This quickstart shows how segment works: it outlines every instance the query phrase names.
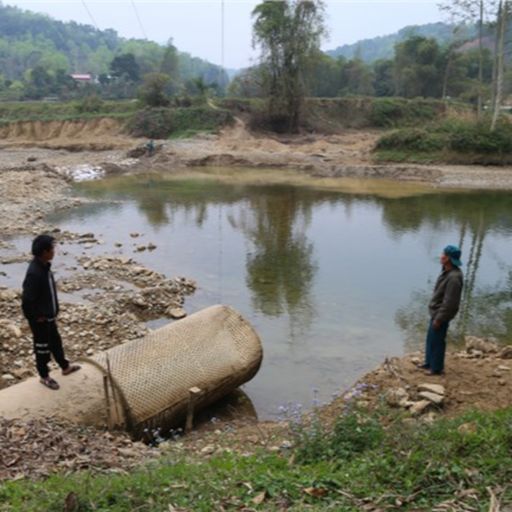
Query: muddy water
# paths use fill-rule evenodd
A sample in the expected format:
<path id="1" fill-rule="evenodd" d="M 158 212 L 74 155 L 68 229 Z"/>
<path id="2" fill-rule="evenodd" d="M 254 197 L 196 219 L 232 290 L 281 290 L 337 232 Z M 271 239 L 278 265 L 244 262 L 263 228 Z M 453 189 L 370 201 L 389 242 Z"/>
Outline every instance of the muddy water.
<path id="1" fill-rule="evenodd" d="M 227 174 L 216 171 L 178 177 L 154 175 L 114 178 L 77 185 L 80 192 L 99 201 L 51 219 L 64 229 L 80 232 L 93 231 L 105 241 L 100 252 L 129 254 L 140 262 L 169 276 L 182 275 L 196 279 L 200 290 L 185 303 L 189 313 L 218 302 L 233 305 L 252 322 L 263 340 L 265 355 L 261 372 L 245 388 L 261 418 L 274 417 L 280 405 L 291 401 L 310 406 L 316 388 L 320 401 L 325 401 L 387 357 L 422 347 L 427 318 L 426 303 L 440 269 L 438 261 L 440 250 L 448 243 L 461 244 L 467 283 L 463 310 L 450 329 L 453 343 L 465 332 L 512 340 L 511 252 L 512 232 L 512 202 L 510 193 L 488 192 L 437 192 L 416 186 L 373 184 L 370 192 L 350 182 L 340 186 L 318 181 L 311 188 L 290 173 L 276 181 L 270 173 Z M 136 252 L 136 245 L 156 244 L 155 251 Z"/>

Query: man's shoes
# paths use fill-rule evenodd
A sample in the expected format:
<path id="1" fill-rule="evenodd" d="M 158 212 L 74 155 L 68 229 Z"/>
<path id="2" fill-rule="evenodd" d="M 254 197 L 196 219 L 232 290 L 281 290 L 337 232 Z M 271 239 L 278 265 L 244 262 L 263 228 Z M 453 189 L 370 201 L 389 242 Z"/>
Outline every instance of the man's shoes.
<path id="1" fill-rule="evenodd" d="M 444 375 L 444 371 L 436 371 L 430 370 L 426 372 L 427 375 L 434 376 L 440 376 Z"/>
<path id="2" fill-rule="evenodd" d="M 430 370 L 430 365 L 426 364 L 423 364 L 419 365 L 418 363 L 417 368 L 420 370 Z"/>

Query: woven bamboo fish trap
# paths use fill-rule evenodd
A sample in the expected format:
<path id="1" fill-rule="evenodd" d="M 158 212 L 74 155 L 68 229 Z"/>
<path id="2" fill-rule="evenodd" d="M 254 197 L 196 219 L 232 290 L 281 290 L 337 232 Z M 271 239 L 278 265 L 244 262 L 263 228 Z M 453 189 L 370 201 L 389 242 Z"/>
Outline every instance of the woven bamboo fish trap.
<path id="1" fill-rule="evenodd" d="M 190 406 L 191 390 L 194 390 L 194 406 L 196 410 L 214 402 L 248 381 L 257 373 L 262 361 L 262 347 L 258 335 L 247 321 L 235 310 L 226 306 L 216 305 L 155 330 L 143 338 L 114 347 L 93 357 L 82 359 L 83 370 L 68 377 L 58 379 L 62 389 L 56 392 L 46 389 L 34 379 L 0 391 L 0 415 L 7 417 L 59 416 L 80 423 L 128 430 L 135 438 L 143 437 L 144 431 L 159 428 L 164 431 L 181 424 Z"/>

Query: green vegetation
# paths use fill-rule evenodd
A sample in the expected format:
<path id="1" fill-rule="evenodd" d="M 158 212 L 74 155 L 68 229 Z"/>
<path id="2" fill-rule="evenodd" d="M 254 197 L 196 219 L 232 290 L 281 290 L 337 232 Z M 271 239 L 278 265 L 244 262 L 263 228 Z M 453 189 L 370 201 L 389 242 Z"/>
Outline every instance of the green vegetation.
<path id="1" fill-rule="evenodd" d="M 464 510 L 488 511 L 491 493 L 497 494 L 503 505 L 512 504 L 512 489 L 509 484 L 512 478 L 512 409 L 490 413 L 470 413 L 456 419 L 442 419 L 431 425 L 423 423 L 409 423 L 395 413 L 385 410 L 371 414 L 356 410 L 347 411 L 337 419 L 332 429 L 313 432 L 311 424 L 294 427 L 296 446 L 279 454 L 259 453 L 249 456 L 226 453 L 214 456 L 209 460 L 189 458 L 171 451 L 158 461 L 129 474 L 53 476 L 41 482 L 19 481 L 5 483 L 0 489 L 0 511 L 62 511 L 66 497 L 72 492 L 76 494 L 79 505 L 71 510 L 119 512 L 129 510 L 162 512 L 182 508 L 195 511 L 255 509 L 262 510 L 332 510 L 359 511 L 372 504 L 382 509 L 431 510 L 445 501 Z"/>
<path id="2" fill-rule="evenodd" d="M 449 45 L 454 39 L 455 25 L 439 22 L 413 26 L 406 26 L 394 34 L 361 40 L 356 43 L 341 46 L 333 50 L 327 52 L 327 54 L 335 58 L 342 57 L 349 60 L 358 58 L 367 63 L 371 63 L 383 59 L 393 59 L 395 45 L 404 41 L 412 36 L 418 36 L 435 39 L 442 45 Z M 458 39 L 470 39 L 476 37 L 477 28 L 473 25 L 469 25 L 464 27 L 462 31 L 457 32 Z"/>
<path id="3" fill-rule="evenodd" d="M 428 105 L 423 109 L 420 100 L 405 107 L 399 105 L 398 97 L 413 99 L 442 99 L 449 102 L 458 101 L 478 107 L 478 113 L 490 100 L 493 112 L 500 112 L 496 105 L 512 91 L 510 77 L 506 72 L 500 82 L 493 75 L 493 67 L 502 74 L 502 66 L 496 64 L 492 50 L 496 33 L 496 15 L 491 8 L 481 33 L 472 25 L 459 25 L 450 37 L 451 26 L 439 24 L 417 28 L 406 28 L 388 42 L 393 50 L 369 63 L 363 55 L 364 43 L 360 52 L 334 57 L 321 52 L 319 46 L 324 33 L 324 6 L 321 0 L 301 1 L 289 0 L 285 2 L 263 1 L 254 8 L 254 41 L 261 50 L 261 64 L 242 71 L 229 86 L 229 94 L 235 97 L 256 98 L 266 102 L 266 109 L 258 111 L 253 126 L 280 131 L 295 131 L 304 126 L 302 117 L 306 112 L 305 98 L 373 97 L 394 99 L 381 103 L 373 103 L 372 126 L 398 126 L 404 124 L 404 119 L 417 117 L 420 122 L 436 118 Z M 177 104 L 177 98 L 224 96 L 228 83 L 227 73 L 219 67 L 180 52 L 169 39 L 167 46 L 148 41 L 122 39 L 112 30 L 101 31 L 90 26 L 62 22 L 14 7 L 0 4 L 0 101 L 33 100 L 79 100 L 96 97 L 101 100 L 138 98 L 147 107 L 164 107 Z M 97 101 L 89 99 L 77 107 L 80 114 L 92 115 L 104 112 L 105 106 Z M 75 80 L 69 75 L 73 70 L 91 74 L 91 79 Z M 477 49 L 480 34 L 485 40 L 485 45 Z M 505 84 L 503 89 L 497 87 L 497 82 Z M 383 41 L 378 40 L 377 45 L 384 48 Z M 409 110 L 413 104 L 417 111 Z"/>
<path id="4" fill-rule="evenodd" d="M 213 131 L 233 121 L 233 117 L 229 111 L 220 109 L 215 109 L 204 105 L 185 108 L 148 108 L 137 112 L 131 119 L 128 125 L 128 129 L 132 135 L 139 137 L 160 138 L 189 136 L 196 133 L 204 131 L 208 132 Z"/>
<path id="5" fill-rule="evenodd" d="M 0 124 L 7 124 L 11 122 L 24 121 L 50 121 L 97 118 L 100 117 L 123 118 L 127 118 L 133 114 L 137 109 L 138 105 L 136 101 L 127 100 L 109 101 L 102 101 L 99 97 L 86 97 L 80 100 L 65 102 L 31 102 L 27 101 L 21 102 L 0 102 Z"/>
<path id="6" fill-rule="evenodd" d="M 262 79 L 264 95 L 267 99 L 267 117 L 277 131 L 297 132 L 300 125 L 302 109 L 305 93 L 304 83 L 307 64 L 319 50 L 320 44 L 325 31 L 323 14 L 324 6 L 322 0 L 310 0 L 306 1 L 288 0 L 278 2 L 266 0 L 255 7 L 252 13 L 254 20 L 253 29 L 254 41 L 261 49 L 261 64 L 258 68 Z"/>
<path id="7" fill-rule="evenodd" d="M 54 20 L 47 16 L 34 13 L 0 3 L 0 100 L 9 101 L 55 97 L 63 100 L 78 98 L 95 93 L 107 99 L 135 97 L 139 86 L 147 73 L 163 73 L 169 76 L 169 87 L 167 92 L 171 94 L 193 88 L 192 80 L 199 77 L 218 92 L 222 92 L 228 82 L 227 74 L 220 67 L 180 51 L 170 42 L 165 46 L 150 41 L 120 38 L 114 29 L 98 30 L 91 26 Z M 92 74 L 93 80 L 86 83 L 77 83 L 69 73 Z"/>
<path id="8" fill-rule="evenodd" d="M 372 126 L 381 127 L 391 127 L 409 125 L 414 125 L 435 119 L 440 115 L 446 112 L 447 108 L 446 103 L 440 101 L 419 99 L 415 100 L 408 100 L 397 98 L 383 98 L 381 99 L 375 99 L 372 103 L 372 107 L 370 115 L 370 121 Z"/>
<path id="9" fill-rule="evenodd" d="M 455 163 L 495 164 L 500 165 L 512 163 L 512 123 L 504 118 L 493 131 L 490 127 L 490 123 L 485 119 L 481 122 L 450 120 L 429 124 L 424 128 L 400 129 L 384 135 L 378 142 L 376 148 L 376 155 L 378 160 L 399 161 L 426 162 L 441 161 Z"/>

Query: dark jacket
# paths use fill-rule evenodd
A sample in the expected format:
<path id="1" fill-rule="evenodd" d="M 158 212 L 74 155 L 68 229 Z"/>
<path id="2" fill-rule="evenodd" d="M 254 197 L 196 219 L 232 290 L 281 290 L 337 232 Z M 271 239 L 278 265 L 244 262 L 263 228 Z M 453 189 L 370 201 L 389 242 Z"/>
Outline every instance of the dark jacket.
<path id="1" fill-rule="evenodd" d="M 453 319 L 458 312 L 461 298 L 461 294 L 463 286 L 463 276 L 462 272 L 459 268 L 455 267 L 450 270 L 443 270 L 436 283 L 432 297 L 429 304 L 429 309 L 432 320 L 437 320 L 441 322 L 448 322 Z"/>
<path id="2" fill-rule="evenodd" d="M 25 316 L 29 321 L 35 321 L 41 317 L 48 319 L 55 318 L 59 311 L 59 307 L 55 283 L 51 269 L 51 263 L 43 264 L 38 258 L 34 258 L 29 265 L 23 284 L 22 303 L 22 309 Z"/>

